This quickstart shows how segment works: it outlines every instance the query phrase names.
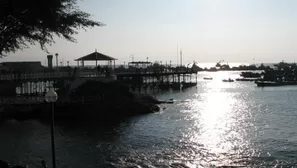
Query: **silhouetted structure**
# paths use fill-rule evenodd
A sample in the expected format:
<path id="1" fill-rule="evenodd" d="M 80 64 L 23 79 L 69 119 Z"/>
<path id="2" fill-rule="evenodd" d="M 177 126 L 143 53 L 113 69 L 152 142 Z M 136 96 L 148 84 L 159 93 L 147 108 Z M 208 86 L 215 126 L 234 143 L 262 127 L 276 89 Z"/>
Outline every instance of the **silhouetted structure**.
<path id="1" fill-rule="evenodd" d="M 48 68 L 52 69 L 53 67 L 52 61 L 53 59 L 53 55 L 49 55 L 47 56 Z"/>
<path id="2" fill-rule="evenodd" d="M 14 72 L 30 73 L 42 70 L 43 66 L 42 67 L 41 62 L 35 61 L 37 62 L 4 62 L 0 63 L 0 71 L 3 72 L 9 72 L 16 73 Z"/>
<path id="3" fill-rule="evenodd" d="M 84 66 L 84 62 L 87 61 L 95 61 L 96 64 L 95 64 L 97 68 L 97 61 L 106 61 L 108 62 L 108 66 L 111 68 L 115 69 L 115 60 L 117 60 L 117 59 L 110 56 L 108 56 L 104 54 L 100 53 L 96 51 L 94 52 L 89 54 L 85 56 L 81 57 L 77 59 L 74 60 L 77 61 L 77 65 L 79 68 L 80 64 L 79 66 L 79 61 L 81 61 L 82 65 L 83 68 Z M 113 65 L 112 67 L 112 63 L 113 61 Z"/>

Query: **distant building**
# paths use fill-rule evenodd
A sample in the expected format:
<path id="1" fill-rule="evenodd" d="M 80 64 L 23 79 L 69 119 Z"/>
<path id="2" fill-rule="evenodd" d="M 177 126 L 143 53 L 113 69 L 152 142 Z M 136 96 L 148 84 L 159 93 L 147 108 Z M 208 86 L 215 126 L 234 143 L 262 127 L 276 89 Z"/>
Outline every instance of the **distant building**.
<path id="1" fill-rule="evenodd" d="M 0 72 L 11 72 L 15 73 L 16 72 L 29 73 L 41 71 L 43 69 L 43 65 L 42 67 L 41 62 L 36 61 L 34 62 L 4 62 L 0 63 Z"/>

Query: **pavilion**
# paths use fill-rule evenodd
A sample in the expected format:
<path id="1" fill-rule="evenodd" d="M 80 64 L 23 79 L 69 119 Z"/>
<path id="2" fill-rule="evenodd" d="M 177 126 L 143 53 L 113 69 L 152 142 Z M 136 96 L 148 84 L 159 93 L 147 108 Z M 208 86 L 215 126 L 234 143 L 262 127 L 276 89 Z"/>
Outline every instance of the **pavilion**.
<path id="1" fill-rule="evenodd" d="M 84 61 L 95 61 L 95 64 L 97 68 L 97 61 L 108 61 L 108 64 L 111 68 L 112 66 L 112 60 L 113 62 L 113 70 L 115 67 L 115 60 L 117 60 L 117 59 L 110 56 L 108 56 L 104 54 L 97 52 L 97 49 L 96 51 L 85 56 L 81 57 L 77 59 L 74 60 L 77 61 L 78 68 L 79 66 L 79 61 L 83 62 L 82 63 L 82 67 L 84 67 Z"/>

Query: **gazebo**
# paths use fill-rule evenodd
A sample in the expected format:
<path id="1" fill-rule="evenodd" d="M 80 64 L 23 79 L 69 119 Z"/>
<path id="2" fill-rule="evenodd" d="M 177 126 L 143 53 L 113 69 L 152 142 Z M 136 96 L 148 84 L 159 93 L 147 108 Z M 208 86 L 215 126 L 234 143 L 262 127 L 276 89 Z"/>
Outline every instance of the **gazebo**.
<path id="1" fill-rule="evenodd" d="M 95 61 L 96 64 L 95 64 L 97 68 L 97 61 L 108 61 L 111 68 L 112 66 L 112 60 L 114 64 L 113 63 L 113 68 L 115 68 L 115 60 L 117 60 L 117 59 L 110 56 L 108 56 L 104 54 L 97 52 L 97 49 L 96 51 L 85 56 L 81 57 L 77 59 L 74 60 L 77 61 L 77 64 L 79 68 L 79 61 L 82 61 L 82 67 L 84 67 L 84 61 Z"/>

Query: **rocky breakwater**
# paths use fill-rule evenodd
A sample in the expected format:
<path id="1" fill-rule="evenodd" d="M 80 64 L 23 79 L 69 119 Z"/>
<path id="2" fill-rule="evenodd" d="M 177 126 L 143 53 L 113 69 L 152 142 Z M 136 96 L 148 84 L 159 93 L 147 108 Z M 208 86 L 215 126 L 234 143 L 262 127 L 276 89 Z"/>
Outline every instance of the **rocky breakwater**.
<path id="1" fill-rule="evenodd" d="M 148 95 L 137 94 L 130 92 L 128 87 L 117 81 L 105 83 L 96 81 L 89 80 L 91 81 L 87 81 L 69 93 L 70 102 L 73 102 L 69 105 L 57 104 L 57 108 L 60 112 L 55 115 L 62 118 L 71 116 L 72 117 L 96 117 L 96 119 L 106 119 L 119 118 L 137 115 L 141 114 L 145 114 L 157 112 L 160 110 L 158 106 L 161 102 Z"/>
<path id="2" fill-rule="evenodd" d="M 0 168 L 28 168 L 28 165 L 23 165 L 19 164 L 15 165 L 11 165 L 11 164 L 5 161 L 0 160 Z M 42 160 L 41 163 L 40 168 L 47 168 L 47 166 L 44 160 Z"/>
<path id="3" fill-rule="evenodd" d="M 104 83 L 102 82 L 89 80 L 85 82 L 75 89 L 67 92 L 66 96 L 58 92 L 59 97 L 67 97 L 67 101 L 60 99 L 54 104 L 55 112 L 55 119 L 58 120 L 82 119 L 107 120 L 120 119 L 126 117 L 157 112 L 160 110 L 157 104 L 165 103 L 157 100 L 149 95 L 137 94 L 130 92 L 128 87 L 116 81 Z M 18 107 L 10 105 L 3 106 L 0 115 L 0 119 L 7 119 L 7 118 L 20 120 L 33 119 L 43 119 L 47 120 L 50 119 L 50 104 L 46 102 L 34 105 L 30 105 L 30 109 L 24 111 L 24 107 Z"/>

